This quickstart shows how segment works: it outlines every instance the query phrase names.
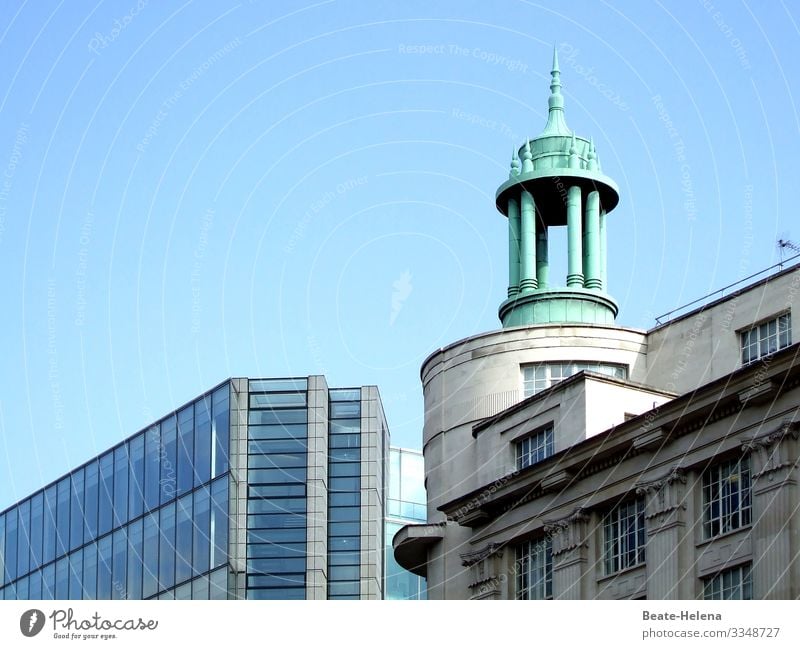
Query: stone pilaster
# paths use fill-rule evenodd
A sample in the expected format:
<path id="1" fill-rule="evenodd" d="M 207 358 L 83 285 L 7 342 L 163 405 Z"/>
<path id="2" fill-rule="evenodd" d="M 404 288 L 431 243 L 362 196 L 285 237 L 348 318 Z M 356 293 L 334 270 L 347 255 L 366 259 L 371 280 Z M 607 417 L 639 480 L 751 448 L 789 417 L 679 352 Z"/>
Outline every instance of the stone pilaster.
<path id="1" fill-rule="evenodd" d="M 506 577 L 503 562 L 503 551 L 500 545 L 491 543 L 479 550 L 469 553 L 461 554 L 462 565 L 470 569 L 470 578 L 468 586 L 471 592 L 470 599 L 503 599 L 502 586 Z"/>
<path id="2" fill-rule="evenodd" d="M 307 401 L 308 407 L 307 440 L 308 445 L 307 458 L 307 511 L 306 600 L 327 600 L 327 580 L 328 474 L 328 420 L 329 410 L 328 387 L 324 376 L 309 376 L 308 381 Z"/>
<path id="3" fill-rule="evenodd" d="M 693 599 L 693 573 L 691 569 L 692 537 L 687 529 L 686 510 L 686 476 L 684 471 L 675 467 L 669 473 L 654 480 L 638 483 L 636 487 L 636 494 L 645 497 L 645 513 L 647 536 L 646 556 L 647 560 L 647 599 Z"/>
<path id="4" fill-rule="evenodd" d="M 743 440 L 742 450 L 750 452 L 752 495 L 752 532 L 754 563 L 753 570 L 753 598 L 758 599 L 790 599 L 800 586 L 800 541 L 792 536 L 792 530 L 797 529 L 798 487 L 797 475 L 800 449 L 798 443 L 800 432 L 800 422 L 785 422 L 773 431 Z"/>
<path id="5" fill-rule="evenodd" d="M 584 599 L 587 595 L 587 590 L 584 582 L 588 563 L 588 528 L 589 516 L 585 510 L 579 508 L 564 518 L 545 522 L 545 532 L 552 540 L 553 572 L 553 599 Z"/>

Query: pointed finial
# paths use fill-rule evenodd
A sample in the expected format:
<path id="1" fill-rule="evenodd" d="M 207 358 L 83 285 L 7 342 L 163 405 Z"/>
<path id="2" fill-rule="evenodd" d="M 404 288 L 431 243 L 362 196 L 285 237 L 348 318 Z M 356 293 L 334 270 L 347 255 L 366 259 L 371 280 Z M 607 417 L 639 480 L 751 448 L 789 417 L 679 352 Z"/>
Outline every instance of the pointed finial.
<path id="1" fill-rule="evenodd" d="M 530 139 L 526 138 L 525 147 L 524 145 L 522 160 L 522 173 L 533 171 L 532 155 L 530 147 Z"/>
<path id="2" fill-rule="evenodd" d="M 511 164 L 510 174 L 510 178 L 518 176 L 520 172 L 520 162 L 517 153 L 516 146 L 513 150 Z"/>
<path id="3" fill-rule="evenodd" d="M 590 139 L 590 147 L 589 152 L 587 156 L 587 168 L 590 170 L 597 170 L 597 164 L 595 148 L 592 136 Z"/>
<path id="4" fill-rule="evenodd" d="M 577 154 L 576 141 L 575 132 L 573 129 L 571 137 L 571 143 L 569 151 L 570 155 L 574 155 Z"/>
<path id="5" fill-rule="evenodd" d="M 569 148 L 569 168 L 577 169 L 580 168 L 580 160 L 577 149 L 575 132 L 572 130 L 571 144 Z"/>
<path id="6" fill-rule="evenodd" d="M 553 52 L 553 56 L 552 71 L 550 72 L 560 72 L 560 70 L 558 60 L 558 52 L 557 47 L 554 43 Z"/>

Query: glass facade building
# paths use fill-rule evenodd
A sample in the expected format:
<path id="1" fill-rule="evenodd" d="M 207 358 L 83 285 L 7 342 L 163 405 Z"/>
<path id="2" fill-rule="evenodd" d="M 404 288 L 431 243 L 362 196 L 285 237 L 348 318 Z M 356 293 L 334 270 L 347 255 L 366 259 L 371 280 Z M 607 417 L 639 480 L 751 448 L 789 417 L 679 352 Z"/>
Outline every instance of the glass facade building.
<path id="1" fill-rule="evenodd" d="M 410 523 L 426 522 L 427 513 L 426 494 L 424 483 L 424 465 L 422 452 L 392 447 L 389 456 L 389 485 L 387 503 L 386 530 L 386 569 L 385 598 L 413 600 L 426 599 L 426 580 L 402 568 L 395 560 L 392 545 L 393 536 L 404 526 Z"/>
<path id="2" fill-rule="evenodd" d="M 376 386 L 330 390 L 322 376 L 284 379 L 232 378 L 0 514 L 0 599 L 383 599 L 386 551 L 385 498 L 389 434 Z"/>

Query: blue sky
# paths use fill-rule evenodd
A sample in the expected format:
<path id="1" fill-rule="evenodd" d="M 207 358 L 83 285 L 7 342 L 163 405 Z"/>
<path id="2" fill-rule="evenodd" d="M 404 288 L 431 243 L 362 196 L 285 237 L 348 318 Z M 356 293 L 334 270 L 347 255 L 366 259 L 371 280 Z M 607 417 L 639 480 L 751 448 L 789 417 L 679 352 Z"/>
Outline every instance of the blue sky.
<path id="1" fill-rule="evenodd" d="M 492 206 L 495 189 L 506 178 L 512 147 L 544 128 L 552 47 L 559 46 L 567 122 L 580 135 L 594 137 L 603 170 L 620 184 L 621 204 L 609 217 L 609 283 L 624 325 L 648 329 L 655 316 L 778 261 L 777 238 L 800 238 L 794 195 L 800 171 L 800 120 L 796 106 L 800 10 L 784 2 L 402 2 L 68 2 L 4 2 L 0 22 L 0 250 L 5 310 L 0 325 L 0 510 L 229 376 L 327 375 L 332 386 L 379 384 L 395 444 L 419 448 L 423 421 L 419 365 L 430 352 L 462 337 L 498 328 L 497 307 L 506 294 L 507 224 Z M 552 236 L 553 279 L 566 273 L 563 236 Z"/>

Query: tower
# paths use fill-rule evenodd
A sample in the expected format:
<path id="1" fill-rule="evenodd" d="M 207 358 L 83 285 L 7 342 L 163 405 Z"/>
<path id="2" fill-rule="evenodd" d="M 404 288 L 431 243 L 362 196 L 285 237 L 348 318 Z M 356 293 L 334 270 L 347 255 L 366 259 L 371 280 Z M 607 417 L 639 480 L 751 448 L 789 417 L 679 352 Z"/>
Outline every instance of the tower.
<path id="1" fill-rule="evenodd" d="M 619 202 L 618 188 L 612 179 L 602 173 L 593 140 L 577 136 L 566 125 L 557 50 L 553 52 L 548 117 L 544 130 L 535 138 L 526 140 L 521 147 L 513 152 L 509 179 L 498 187 L 496 194 L 496 208 L 508 218 L 509 246 L 509 271 L 508 298 L 499 307 L 499 317 L 504 327 L 551 323 L 613 324 L 618 311 L 617 303 L 607 294 L 606 247 L 606 218 Z M 568 271 L 565 286 L 551 283 L 549 270 L 549 236 L 549 228 L 567 226 Z"/>

